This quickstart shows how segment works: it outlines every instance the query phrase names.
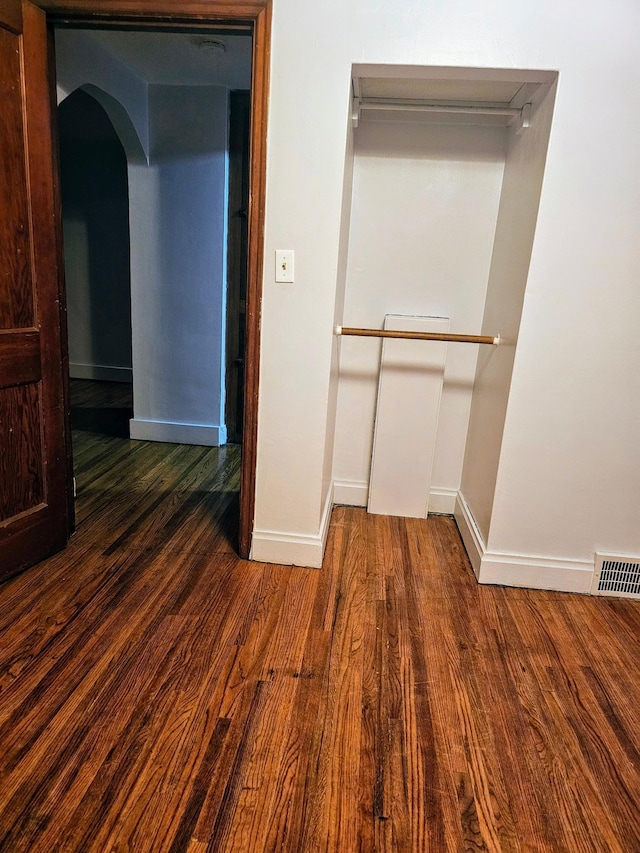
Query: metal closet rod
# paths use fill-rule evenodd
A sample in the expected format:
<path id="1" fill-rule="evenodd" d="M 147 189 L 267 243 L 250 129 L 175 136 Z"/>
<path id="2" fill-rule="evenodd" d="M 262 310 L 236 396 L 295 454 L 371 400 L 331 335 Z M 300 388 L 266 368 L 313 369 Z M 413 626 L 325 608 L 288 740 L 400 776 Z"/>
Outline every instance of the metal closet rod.
<path id="1" fill-rule="evenodd" d="M 483 344 L 496 346 L 500 344 L 500 335 L 495 336 L 421 332 L 396 330 L 384 330 L 348 327 L 337 325 L 334 331 L 337 336 L 353 336 L 434 341 L 457 342 L 466 343 Z"/>

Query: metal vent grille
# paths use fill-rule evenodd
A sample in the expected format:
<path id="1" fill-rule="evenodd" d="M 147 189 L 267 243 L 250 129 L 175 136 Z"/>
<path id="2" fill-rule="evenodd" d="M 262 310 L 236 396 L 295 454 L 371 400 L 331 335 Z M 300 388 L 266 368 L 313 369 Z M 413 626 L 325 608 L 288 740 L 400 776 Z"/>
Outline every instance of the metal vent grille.
<path id="1" fill-rule="evenodd" d="M 634 598 L 640 599 L 640 558 L 620 556 L 596 554 L 595 569 L 591 590 L 592 594 Z"/>

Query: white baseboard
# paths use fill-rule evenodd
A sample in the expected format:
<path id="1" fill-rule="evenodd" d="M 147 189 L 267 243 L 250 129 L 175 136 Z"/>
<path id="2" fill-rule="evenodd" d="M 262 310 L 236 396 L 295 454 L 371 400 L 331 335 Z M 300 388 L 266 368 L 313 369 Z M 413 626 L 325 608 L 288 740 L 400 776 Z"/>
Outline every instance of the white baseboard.
<path id="1" fill-rule="evenodd" d="M 456 502 L 459 490 L 455 489 L 438 488 L 432 487 L 429 495 L 428 512 L 431 513 L 451 515 L 455 513 Z"/>
<path id="2" fill-rule="evenodd" d="M 511 554 L 488 551 L 474 518 L 463 495 L 458 491 L 455 495 L 453 510 L 467 554 L 479 583 L 580 593 L 589 593 L 594 569 L 593 563 L 531 555 Z M 327 496 L 318 534 L 303 534 L 269 530 L 254 529 L 250 559 L 262 562 L 317 568 L 321 567 L 328 533 L 333 503 L 358 506 L 364 504 L 351 502 L 361 498 L 367 485 L 338 480 Z M 452 497 L 448 490 L 432 490 L 432 501 L 435 492 L 435 505 L 444 509 L 434 509 L 430 502 L 430 511 L 449 513 Z"/>
<path id="3" fill-rule="evenodd" d="M 340 505 L 366 507 L 368 503 L 369 484 L 365 481 L 334 480 L 334 503 Z M 429 495 L 428 511 L 433 513 L 454 514 L 458 491 L 454 489 L 432 488 Z"/>
<path id="4" fill-rule="evenodd" d="M 325 551 L 329 530 L 333 507 L 335 503 L 335 487 L 332 482 L 325 499 L 325 503 L 321 520 L 319 533 L 321 541 L 321 550 L 323 556 Z"/>
<path id="5" fill-rule="evenodd" d="M 69 374 L 71 378 L 132 383 L 132 368 L 90 364 L 74 363 L 69 363 Z"/>
<path id="6" fill-rule="evenodd" d="M 299 534 L 282 531 L 275 531 L 254 529 L 251 548 L 250 559 L 256 561 L 312 568 L 321 568 L 326 544 L 334 499 L 333 488 L 331 488 L 326 499 L 318 534 Z"/>
<path id="7" fill-rule="evenodd" d="M 461 492 L 458 492 L 455 504 L 454 515 L 456 521 L 460 532 L 463 543 L 475 574 L 479 580 L 481 561 L 486 549 L 484 542 L 471 512 Z"/>
<path id="8" fill-rule="evenodd" d="M 335 504 L 350 506 L 358 506 L 362 507 L 367 506 L 368 500 L 368 483 L 364 481 L 334 480 L 334 495 L 333 499 Z"/>
<path id="9" fill-rule="evenodd" d="M 495 584 L 507 586 L 581 593 L 590 593 L 594 568 L 593 563 L 533 556 L 488 552 L 483 556 L 479 582 L 485 584 Z"/>
<path id="10" fill-rule="evenodd" d="M 208 446 L 220 446 L 226 443 L 227 437 L 226 425 L 193 424 L 150 420 L 134 418 L 130 420 L 130 438 L 140 440 Z"/>
<path id="11" fill-rule="evenodd" d="M 590 591 L 594 568 L 593 562 L 545 557 L 532 555 L 512 554 L 488 551 L 470 510 L 462 494 L 458 493 L 454 514 L 469 558 L 479 583 L 580 593 L 586 593 Z"/>

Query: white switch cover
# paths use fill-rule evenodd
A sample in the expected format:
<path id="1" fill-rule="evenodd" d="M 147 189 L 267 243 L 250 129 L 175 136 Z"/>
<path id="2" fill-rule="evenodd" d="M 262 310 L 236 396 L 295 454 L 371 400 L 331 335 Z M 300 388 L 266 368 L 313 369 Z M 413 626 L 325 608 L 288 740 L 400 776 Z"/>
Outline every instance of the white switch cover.
<path id="1" fill-rule="evenodd" d="M 276 282 L 290 283 L 294 282 L 294 250 L 275 250 L 275 278 Z"/>

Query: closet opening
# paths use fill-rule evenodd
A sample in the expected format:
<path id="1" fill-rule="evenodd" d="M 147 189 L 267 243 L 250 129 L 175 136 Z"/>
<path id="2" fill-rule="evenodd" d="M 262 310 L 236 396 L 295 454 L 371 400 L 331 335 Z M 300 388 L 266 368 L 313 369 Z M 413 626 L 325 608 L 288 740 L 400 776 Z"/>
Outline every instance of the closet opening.
<path id="1" fill-rule="evenodd" d="M 398 66 L 357 65 L 352 68 L 352 120 L 347 152 L 344 210 L 349 212 L 342 228 L 343 273 L 336 304 L 336 324 L 347 327 L 410 329 L 500 337 L 499 347 L 453 342 L 378 340 L 358 337 L 338 337 L 335 344 L 339 363 L 334 454 L 334 501 L 392 514 L 425 517 L 430 512 L 455 514 L 477 574 L 480 560 L 473 540 L 488 542 L 503 431 L 551 125 L 557 77 L 555 71 Z M 378 509 L 381 489 L 384 494 L 383 510 Z M 408 508 L 407 494 L 416 496 Z"/>

